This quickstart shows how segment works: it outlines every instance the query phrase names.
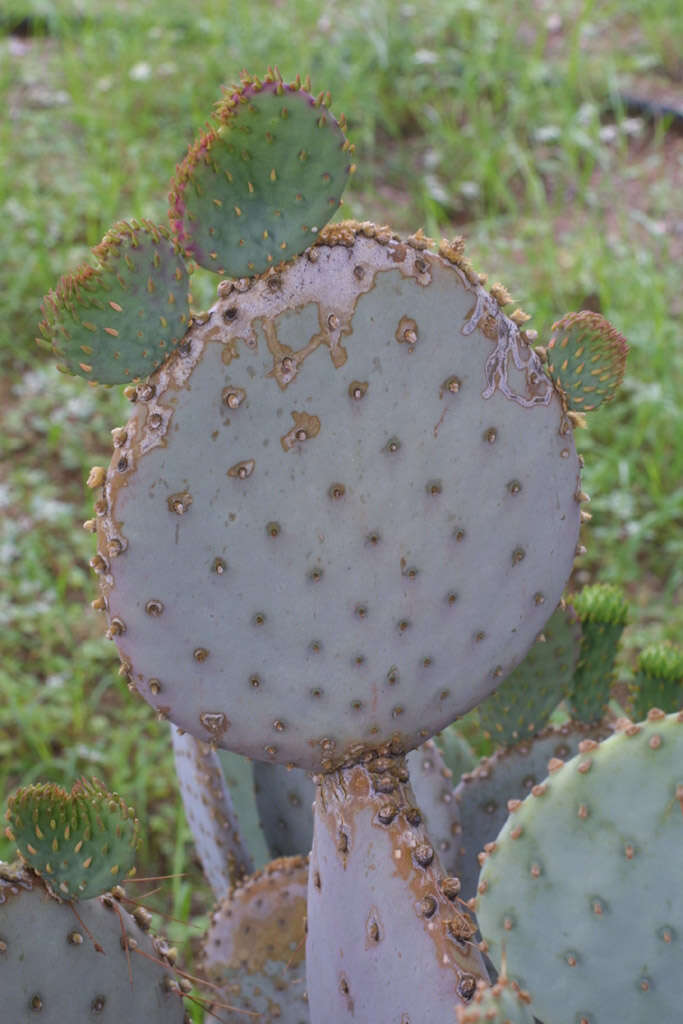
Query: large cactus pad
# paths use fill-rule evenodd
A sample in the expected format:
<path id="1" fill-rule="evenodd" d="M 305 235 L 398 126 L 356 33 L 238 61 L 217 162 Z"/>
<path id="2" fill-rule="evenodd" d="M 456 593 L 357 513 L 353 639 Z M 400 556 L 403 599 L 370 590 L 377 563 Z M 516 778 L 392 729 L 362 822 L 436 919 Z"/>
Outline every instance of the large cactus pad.
<path id="1" fill-rule="evenodd" d="M 21 789 L 9 799 L 6 815 L 8 836 L 16 842 L 18 852 L 27 864 L 40 875 L 58 896 L 71 900 L 88 898 L 102 893 L 133 872 L 133 862 L 138 839 L 138 823 L 133 811 L 115 794 L 108 793 L 100 781 L 81 779 L 73 786 L 70 793 L 51 783 L 32 785 Z"/>
<path id="2" fill-rule="evenodd" d="M 530 992 L 536 1015 L 555 1024 L 613 1024 L 640 1024 L 644 1021 L 674 1021 L 680 1018 L 683 866 L 683 713 L 671 716 L 654 709 L 640 726 L 622 719 L 619 733 L 599 744 L 587 740 L 573 761 L 551 765 L 551 776 L 514 810 L 495 843 L 489 846 L 479 883 L 478 920 L 493 960 L 499 964 L 505 953 L 509 975 Z"/>
<path id="3" fill-rule="evenodd" d="M 327 231 L 320 244 L 278 273 L 220 288 L 221 298 L 205 322 L 189 331 L 182 349 L 142 387 L 97 504 L 99 553 L 92 561 L 100 576 L 112 634 L 138 692 L 182 728 L 252 757 L 324 769 L 382 743 L 410 749 L 482 700 L 521 659 L 558 601 L 573 560 L 579 530 L 579 466 L 569 423 L 537 357 L 491 296 L 456 263 L 426 250 L 421 238 L 402 242 L 388 231 L 350 224 Z"/>
<path id="4" fill-rule="evenodd" d="M 126 383 L 146 376 L 159 366 L 185 333 L 189 321 L 188 274 L 180 249 L 170 239 L 168 229 L 144 221 L 115 224 L 94 251 L 98 266 L 83 265 L 75 273 L 62 277 L 55 291 L 48 293 L 43 302 L 39 344 L 50 347 L 61 360 L 60 370 L 85 377 L 90 383 L 109 384 Z"/>
<path id="5" fill-rule="evenodd" d="M 285 84 L 277 73 L 270 73 L 263 82 L 246 76 L 216 107 L 216 123 L 191 146 L 171 185 L 170 218 L 178 240 L 204 268 L 232 277 L 250 276 L 297 255 L 310 244 L 335 212 L 352 166 L 349 147 L 340 123 L 329 113 L 329 96 L 314 97 L 297 82 Z"/>

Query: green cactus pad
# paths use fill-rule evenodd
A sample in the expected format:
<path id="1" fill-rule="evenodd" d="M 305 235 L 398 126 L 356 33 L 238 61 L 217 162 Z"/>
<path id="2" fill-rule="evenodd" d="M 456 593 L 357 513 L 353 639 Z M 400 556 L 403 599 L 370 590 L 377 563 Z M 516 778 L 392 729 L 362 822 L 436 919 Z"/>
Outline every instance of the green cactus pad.
<path id="1" fill-rule="evenodd" d="M 269 72 L 263 82 L 245 75 L 240 85 L 231 87 L 216 108 L 216 123 L 191 146 L 171 185 L 169 217 L 178 241 L 204 268 L 235 278 L 252 276 L 293 257 L 308 247 L 337 209 L 352 166 L 351 149 L 343 133 L 343 119 L 339 122 L 329 113 L 329 96 L 314 97 L 302 88 L 299 81 L 286 85 L 277 72 Z"/>
<path id="2" fill-rule="evenodd" d="M 458 730 L 457 725 L 453 724 L 444 729 L 433 738 L 440 749 L 446 766 L 450 770 L 455 785 L 459 781 L 462 775 L 474 768 L 477 759 L 468 741 Z"/>
<path id="3" fill-rule="evenodd" d="M 609 701 L 619 644 L 628 616 L 628 605 L 620 588 L 609 584 L 596 584 L 582 588 L 581 592 L 571 597 L 571 605 L 578 615 L 581 623 L 581 650 L 572 682 L 569 703 L 570 712 L 575 720 L 589 724 L 597 723 L 604 716 Z"/>
<path id="4" fill-rule="evenodd" d="M 85 899 L 100 894 L 134 873 L 133 862 L 138 841 L 138 823 L 133 811 L 115 794 L 108 793 L 100 781 L 81 779 L 72 788 L 70 793 L 52 783 L 33 785 L 20 789 L 9 798 L 6 816 L 8 837 L 17 843 L 17 851 L 25 861 L 59 897 L 70 900 Z"/>
<path id="5" fill-rule="evenodd" d="M 478 710 L 480 725 L 485 735 L 505 747 L 541 731 L 555 708 L 568 695 L 579 654 L 581 641 L 581 627 L 573 608 L 560 605 L 544 626 L 542 632 L 523 660 L 505 680 L 500 688 L 480 705 Z"/>
<path id="6" fill-rule="evenodd" d="M 676 646 L 668 644 L 658 644 L 644 649 L 640 655 L 632 691 L 633 696 L 632 700 L 631 715 L 637 720 L 645 717 L 651 708 L 658 708 L 666 712 L 678 711 L 683 705 L 683 650 Z"/>
<path id="7" fill-rule="evenodd" d="M 683 909 L 683 714 L 667 716 L 654 710 L 640 726 L 621 719 L 618 733 L 600 744 L 584 742 L 578 755 L 566 765 L 556 764 L 548 779 L 512 813 L 494 844 L 488 847 L 478 887 L 477 913 L 481 931 L 493 961 L 500 964 L 504 949 L 509 975 L 531 993 L 536 1015 L 555 1024 L 614 1024 L 640 1024 L 644 1021 L 676 1021 L 680 1016 Z"/>
<path id="8" fill-rule="evenodd" d="M 206 878 L 217 900 L 222 899 L 230 888 L 253 871 L 253 862 L 240 831 L 230 792 L 225 782 L 218 754 L 206 743 L 171 726 L 176 773 L 187 821 L 193 834 L 196 850 Z"/>
<path id="9" fill-rule="evenodd" d="M 254 872 L 261 870 L 272 858 L 261 824 L 256 799 L 254 780 L 254 763 L 248 757 L 218 748 L 217 753 L 225 780 L 239 824 L 239 828 L 254 865 Z"/>
<path id="10" fill-rule="evenodd" d="M 613 399 L 623 380 L 628 348 L 626 340 L 601 314 L 585 310 L 567 314 L 552 325 L 553 335 L 547 347 L 547 368 L 555 383 L 563 395 L 568 408 L 582 413 L 590 411 Z"/>
<path id="11" fill-rule="evenodd" d="M 493 988 L 480 982 L 477 987 L 477 991 L 469 1007 L 457 1007 L 457 1024 L 533 1024 L 534 1018 L 529 1006 L 531 1001 L 529 995 L 511 980 L 500 976 Z"/>
<path id="12" fill-rule="evenodd" d="M 534 351 L 479 283 L 472 283 L 460 264 L 427 250 L 424 238 L 403 240 L 373 225 L 334 225 L 305 256 L 255 281 L 221 282 L 217 306 L 188 333 L 183 349 L 141 387 L 97 504 L 98 555 L 94 559 L 113 637 L 137 691 L 184 730 L 253 758 L 322 770 L 386 744 L 412 749 L 482 700 L 522 658 L 559 600 L 571 567 L 579 533 L 578 464 L 570 425 Z"/>
<path id="13" fill-rule="evenodd" d="M 181 252 L 166 229 L 144 220 L 140 222 L 120 222 L 114 225 L 93 252 L 98 262 L 96 267 L 86 264 L 60 280 L 56 290 L 49 293 L 42 303 L 39 345 L 51 347 L 61 362 L 58 369 L 86 378 L 90 383 L 113 384 L 130 382 L 148 375 L 161 364 L 185 333 L 189 324 L 188 274 Z"/>
<path id="14" fill-rule="evenodd" d="M 456 1005 L 470 1002 L 479 979 L 489 980 L 474 937 L 476 927 L 460 900 L 458 879 L 445 875 L 409 782 L 404 757 L 377 757 L 361 765 L 320 776 L 315 805 L 314 838 L 310 864 L 307 909 L 307 984 L 312 1021 L 346 1022 L 453 1021 Z"/>
<path id="15" fill-rule="evenodd" d="M 480 761 L 473 771 L 464 775 L 455 790 L 455 802 L 460 828 L 457 858 L 453 871 L 461 880 L 463 897 L 468 899 L 475 896 L 480 867 L 477 857 L 486 844 L 494 840 L 508 816 L 508 801 L 524 799 L 535 785 L 540 784 L 548 774 L 548 763 L 554 758 L 565 760 L 576 753 L 580 742 L 596 735 L 585 726 L 574 723 L 568 723 L 556 729 L 549 729 L 532 739 L 528 739 Z"/>
<path id="16" fill-rule="evenodd" d="M 232 890 L 214 911 L 208 931 L 203 941 L 201 968 L 207 980 L 220 990 L 208 1007 L 210 1014 L 226 1024 L 239 1024 L 256 1018 L 260 1024 L 309 1024 L 310 1020 L 305 988 L 305 929 L 308 862 L 306 857 L 290 857 L 276 860 Z"/>
<path id="17" fill-rule="evenodd" d="M 8 1024 L 94 1024 L 184 1024 L 184 1006 L 170 962 L 164 957 L 164 947 L 147 932 L 140 914 L 127 912 L 125 895 L 119 893 L 116 899 L 109 894 L 81 901 L 78 906 L 78 919 L 70 905 L 56 901 L 35 874 L 11 865 L 0 864 L 0 963 L 1 1019 Z M 127 951 L 122 947 L 124 934 L 129 942 Z"/>

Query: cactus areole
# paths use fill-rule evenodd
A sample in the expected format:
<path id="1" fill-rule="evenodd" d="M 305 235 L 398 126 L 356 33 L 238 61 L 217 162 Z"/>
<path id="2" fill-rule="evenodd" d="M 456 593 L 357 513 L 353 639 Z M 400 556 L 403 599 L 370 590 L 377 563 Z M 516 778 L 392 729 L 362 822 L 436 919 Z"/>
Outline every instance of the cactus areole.
<path id="1" fill-rule="evenodd" d="M 111 629 L 131 683 L 162 715 L 195 735 L 248 756 L 326 771 L 372 750 L 413 748 L 485 698 L 520 661 L 558 602 L 574 558 L 580 523 L 579 462 L 562 402 L 525 337 L 482 286 L 457 245 L 433 252 L 421 234 L 403 241 L 387 230 L 349 222 L 323 230 L 316 244 L 292 262 L 258 277 L 221 282 L 217 305 L 193 324 L 176 352 L 137 389 L 132 417 L 120 432 L 97 507 L 98 554 L 94 560 Z"/>

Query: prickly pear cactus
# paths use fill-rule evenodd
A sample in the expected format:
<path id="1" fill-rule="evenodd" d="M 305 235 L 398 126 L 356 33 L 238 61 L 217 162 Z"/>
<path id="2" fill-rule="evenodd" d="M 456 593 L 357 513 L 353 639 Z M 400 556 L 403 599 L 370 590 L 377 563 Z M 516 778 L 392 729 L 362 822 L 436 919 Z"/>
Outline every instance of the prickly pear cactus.
<path id="1" fill-rule="evenodd" d="M 37 875 L 22 867 L 0 864 L 0 989 L 2 993 L 2 1019 L 13 1024 L 90 1024 L 95 1021 L 111 1024 L 183 1024 L 184 1009 L 177 982 L 161 945 L 151 938 L 119 901 L 109 894 L 79 901 L 77 918 L 68 902 L 57 902 Z"/>
<path id="2" fill-rule="evenodd" d="M 673 645 L 661 644 L 650 646 L 641 652 L 632 689 L 632 705 L 630 711 L 631 716 L 637 720 L 644 717 L 650 708 L 657 707 L 668 712 L 679 710 L 683 705 L 683 650 Z"/>
<path id="3" fill-rule="evenodd" d="M 216 106 L 214 123 L 190 148 L 171 185 L 170 220 L 179 243 L 205 268 L 230 277 L 248 277 L 292 258 L 309 246 L 340 205 L 340 198 L 353 166 L 350 145 L 344 135 L 344 118 L 338 122 L 329 111 L 330 94 L 310 95 L 310 81 L 285 83 L 277 70 L 270 69 L 263 80 L 244 74 L 240 83 L 226 90 L 224 98 Z"/>
<path id="4" fill-rule="evenodd" d="M 315 788 L 309 774 L 300 769 L 287 769 L 282 766 L 265 762 L 253 762 L 254 788 L 260 821 L 272 857 L 276 858 L 298 854 L 310 853 L 313 829 L 313 802 L 315 795 Z"/>
<path id="5" fill-rule="evenodd" d="M 205 876 L 217 900 L 223 898 L 231 886 L 253 871 L 253 862 L 240 831 L 230 792 L 226 785 L 217 753 L 207 744 L 186 733 L 182 733 L 172 725 L 171 730 L 177 779 L 187 820 L 193 834 L 197 853 Z"/>
<path id="6" fill-rule="evenodd" d="M 161 364 L 183 336 L 189 323 L 188 273 L 181 250 L 171 239 L 167 229 L 145 220 L 116 223 L 93 251 L 97 261 L 96 267 L 86 264 L 61 279 L 55 291 L 50 292 L 43 300 L 39 344 L 52 349 L 61 361 L 59 369 L 82 376 L 91 383 L 108 384 L 126 383 L 146 376 Z"/>
<path id="7" fill-rule="evenodd" d="M 457 1008 L 457 1024 L 533 1024 L 534 1019 L 529 1006 L 531 1001 L 529 995 L 511 980 L 501 976 L 491 988 L 479 981 L 477 991 L 470 1005 L 466 1007 L 462 1006 Z"/>
<path id="8" fill-rule="evenodd" d="M 674 1021 L 680 1016 L 683 868 L 680 853 L 683 842 L 683 713 L 668 715 L 652 709 L 646 722 L 636 725 L 621 719 L 618 733 L 599 744 L 587 740 L 569 764 L 554 763 L 550 775 L 511 815 L 496 841 L 487 850 L 478 888 L 477 911 L 480 928 L 494 962 L 500 963 L 504 949 L 510 976 L 531 993 L 535 1012 L 543 1020 L 564 1024 L 588 1021 L 592 1024 L 642 1024 L 643 1020 Z"/>
<path id="9" fill-rule="evenodd" d="M 572 606 L 578 615 L 581 623 L 581 649 L 569 696 L 569 708 L 573 719 L 589 724 L 600 722 L 606 712 L 610 696 L 610 688 L 614 678 L 615 665 L 619 644 L 628 616 L 628 606 L 622 591 L 616 586 L 609 584 L 595 584 L 584 588 L 571 598 Z"/>
<path id="10" fill-rule="evenodd" d="M 602 315 L 591 311 L 585 310 L 566 314 L 552 326 L 553 334 L 547 349 L 548 370 L 557 386 L 561 391 L 568 408 L 580 412 L 588 412 L 613 399 L 623 381 L 628 347 L 625 339 Z"/>
<path id="11" fill-rule="evenodd" d="M 239 823 L 239 828 L 254 865 L 254 871 L 261 870 L 272 858 L 270 851 L 261 823 L 256 799 L 254 777 L 254 762 L 244 756 L 225 750 L 218 749 L 216 753 L 220 762 L 224 779 L 230 793 L 231 800 Z"/>
<path id="12" fill-rule="evenodd" d="M 425 832 L 409 781 L 404 757 L 377 757 L 365 763 L 319 777 L 308 891 L 307 978 L 312 1021 L 352 1021 L 356 1024 L 390 1021 L 453 1020 L 456 1006 L 473 998 L 478 979 L 488 979 L 477 945 L 471 941 L 477 928 L 459 901 L 460 881 L 443 873 L 437 853 Z"/>
<path id="13" fill-rule="evenodd" d="M 100 894 L 134 873 L 133 863 L 138 842 L 138 823 L 133 810 L 116 794 L 110 794 L 99 780 L 83 778 L 73 786 L 70 793 L 52 783 L 33 785 L 18 790 L 8 801 L 6 834 L 17 846 L 17 852 L 30 867 L 43 878 L 47 886 L 59 897 L 71 900 L 84 899 Z"/>
<path id="14" fill-rule="evenodd" d="M 497 743 L 507 746 L 541 731 L 555 708 L 569 693 L 580 650 L 581 627 L 573 609 L 562 604 L 553 614 L 522 662 L 505 680 L 500 688 L 480 705 L 478 711 L 480 725 L 485 734 Z"/>
<path id="15" fill-rule="evenodd" d="M 94 558 L 112 635 L 138 692 L 183 729 L 255 758 L 326 770 L 367 749 L 414 747 L 484 698 L 521 659 L 557 603 L 572 563 L 580 521 L 579 465 L 568 419 L 536 355 L 463 259 L 461 245 L 443 246 L 437 256 L 420 235 L 406 241 L 372 225 L 346 224 L 330 228 L 308 252 L 273 274 L 220 285 L 220 300 L 203 322 L 190 329 L 179 352 L 137 389 L 133 412 L 108 471 L 97 507 L 98 555 Z"/>
<path id="16" fill-rule="evenodd" d="M 213 913 L 210 926 L 203 942 L 201 968 L 208 981 L 219 988 L 220 994 L 208 1010 L 226 1024 L 239 1024 L 253 1018 L 264 1024 L 309 1024 L 310 1020 L 305 989 L 305 933 L 308 862 L 303 856 L 277 859 L 231 891 Z"/>
<path id="17" fill-rule="evenodd" d="M 460 879 L 465 900 L 475 896 L 480 869 L 479 854 L 498 834 L 508 816 L 511 801 L 515 804 L 524 798 L 548 776 L 548 763 L 554 759 L 566 760 L 576 753 L 581 742 L 592 736 L 587 727 L 576 723 L 569 723 L 560 727 L 548 729 L 537 736 L 520 742 L 481 760 L 473 770 L 463 776 L 455 789 L 455 805 L 460 827 L 454 872 Z"/>

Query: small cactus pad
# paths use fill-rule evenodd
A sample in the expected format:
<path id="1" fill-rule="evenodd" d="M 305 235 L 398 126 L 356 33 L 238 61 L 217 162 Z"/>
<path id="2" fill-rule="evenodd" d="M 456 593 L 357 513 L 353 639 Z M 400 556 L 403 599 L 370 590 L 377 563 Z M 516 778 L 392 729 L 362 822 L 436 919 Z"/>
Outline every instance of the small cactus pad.
<path id="1" fill-rule="evenodd" d="M 98 266 L 83 265 L 75 272 L 62 278 L 56 289 L 46 296 L 41 307 L 40 344 L 49 344 L 61 361 L 60 369 L 83 377 L 92 383 L 107 384 L 127 383 L 146 376 L 159 366 L 183 336 L 189 323 L 188 274 L 181 252 L 165 228 L 143 221 L 115 224 L 94 251 Z"/>
<path id="2" fill-rule="evenodd" d="M 208 981 L 220 989 L 206 1019 L 218 1019 L 226 1024 L 240 1024 L 253 1019 L 262 1024 L 309 1024 L 310 1020 L 305 990 L 305 930 L 308 863 L 305 857 L 291 857 L 276 860 L 232 890 L 213 913 L 210 926 L 203 942 L 202 969 Z"/>
<path id="3" fill-rule="evenodd" d="M 585 310 L 567 314 L 552 325 L 553 335 L 547 347 L 547 369 L 564 398 L 569 409 L 582 413 L 590 411 L 613 399 L 623 380 L 628 349 L 627 341 L 601 314 Z"/>
<path id="4" fill-rule="evenodd" d="M 1 1019 L 8 1024 L 101 1024 L 182 1024 L 185 1018 L 183 1000 L 163 946 L 146 932 L 147 923 L 138 912 L 127 912 L 125 894 L 115 898 L 109 894 L 85 900 L 78 904 L 78 919 L 69 904 L 54 900 L 37 876 L 15 866 L 0 864 L 0 965 Z"/>
<path id="5" fill-rule="evenodd" d="M 645 717 L 650 708 L 656 707 L 668 712 L 680 710 L 683 705 L 683 649 L 670 644 L 658 644 L 645 648 L 640 655 L 633 687 L 631 714 L 636 720 Z"/>
<path id="6" fill-rule="evenodd" d="M 441 751 L 445 763 L 452 775 L 454 784 L 458 782 L 462 775 L 474 768 L 477 759 L 467 739 L 459 732 L 457 724 L 453 724 L 440 731 L 434 738 Z"/>
<path id="7" fill-rule="evenodd" d="M 628 616 L 628 605 L 620 588 L 610 584 L 596 584 L 582 588 L 581 592 L 571 597 L 571 604 L 578 615 L 581 623 L 581 649 L 572 684 L 569 705 L 572 716 L 578 721 L 590 724 L 598 722 L 603 717 L 608 705 L 619 644 Z"/>
<path id="8" fill-rule="evenodd" d="M 366 763 L 321 776 L 315 806 L 314 836 L 308 886 L 307 984 L 312 1020 L 370 1024 L 377 1021 L 453 1021 L 456 1005 L 470 1002 L 479 979 L 488 980 L 483 960 L 473 939 L 476 927 L 459 898 L 459 880 L 445 875 L 433 845 L 426 832 L 409 782 L 405 758 L 379 756 Z"/>
<path id="9" fill-rule="evenodd" d="M 218 755 L 208 744 L 171 726 L 176 772 L 186 817 L 194 837 L 196 850 L 206 878 L 217 900 L 223 898 L 231 886 L 253 871 L 253 863 L 240 833 L 230 793 L 225 783 Z"/>
<path id="10" fill-rule="evenodd" d="M 133 862 L 138 841 L 138 823 L 133 810 L 125 805 L 118 795 L 108 793 L 100 781 L 81 779 L 72 788 L 71 793 L 52 783 L 33 785 L 20 789 L 9 798 L 6 816 L 8 837 L 17 843 L 17 852 L 59 897 L 70 900 L 84 899 L 100 894 L 134 873 Z"/>
<path id="11" fill-rule="evenodd" d="M 489 293 L 467 276 L 459 247 L 434 255 L 420 236 L 406 242 L 375 225 L 334 224 L 308 253 L 276 272 L 253 281 L 221 282 L 217 306 L 187 334 L 183 349 L 137 390 L 133 411 L 96 503 L 99 552 L 90 563 L 99 574 L 112 636 L 138 692 L 183 729 L 253 758 L 324 770 L 385 743 L 411 749 L 481 701 L 522 658 L 559 600 L 573 561 L 580 524 L 579 464 L 569 423 L 537 357 Z"/>
<path id="12" fill-rule="evenodd" d="M 548 763 L 554 758 L 565 760 L 576 753 L 580 742 L 594 735 L 584 726 L 570 723 L 555 729 L 549 729 L 532 739 L 528 739 L 480 761 L 473 771 L 464 775 L 455 790 L 456 811 L 461 828 L 456 862 L 452 872 L 461 879 L 463 898 L 468 899 L 475 895 L 480 868 L 478 857 L 481 850 L 496 838 L 508 815 L 508 802 L 523 799 L 548 775 Z"/>
<path id="13" fill-rule="evenodd" d="M 484 734 L 495 742 L 507 746 L 541 731 L 553 711 L 569 692 L 580 649 L 581 627 L 573 608 L 561 605 L 553 614 L 523 660 L 505 680 L 500 688 L 478 707 L 479 721 Z"/>
<path id="14" fill-rule="evenodd" d="M 191 146 L 171 185 L 169 216 L 177 239 L 202 267 L 230 277 L 248 277 L 292 258 L 308 247 L 337 209 L 352 166 L 351 153 L 342 126 L 329 112 L 329 95 L 311 96 L 298 81 L 287 85 L 275 71 L 261 82 L 248 76 L 230 90 L 216 108 L 216 123 Z"/>
<path id="15" fill-rule="evenodd" d="M 619 732 L 600 744 L 586 740 L 572 762 L 552 764 L 549 778 L 514 809 L 496 841 L 488 847 L 478 887 L 477 914 L 491 959 L 499 965 L 504 951 L 510 976 L 531 993 L 536 1015 L 555 1024 L 614 1024 L 640 1024 L 644 1021 L 676 1021 L 680 1018 L 683 866 L 683 713 L 669 716 L 653 708 L 646 722 L 636 726 L 624 718 L 618 724 Z"/>
<path id="16" fill-rule="evenodd" d="M 529 1006 L 531 1001 L 529 995 L 514 982 L 501 976 L 493 987 L 488 986 L 482 982 L 478 983 L 476 993 L 470 1005 L 466 1007 L 462 1006 L 457 1008 L 457 1024 L 533 1024 L 534 1019 Z"/>

